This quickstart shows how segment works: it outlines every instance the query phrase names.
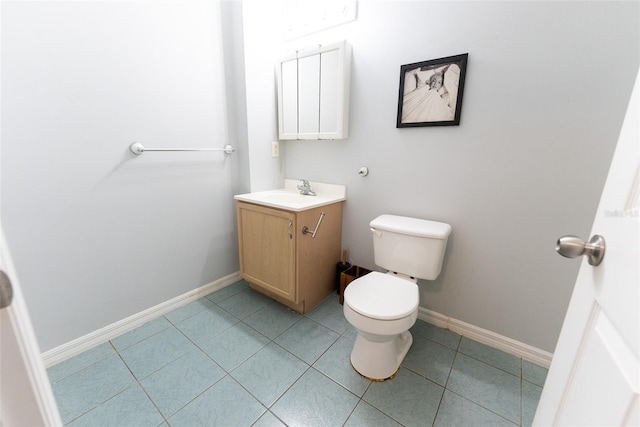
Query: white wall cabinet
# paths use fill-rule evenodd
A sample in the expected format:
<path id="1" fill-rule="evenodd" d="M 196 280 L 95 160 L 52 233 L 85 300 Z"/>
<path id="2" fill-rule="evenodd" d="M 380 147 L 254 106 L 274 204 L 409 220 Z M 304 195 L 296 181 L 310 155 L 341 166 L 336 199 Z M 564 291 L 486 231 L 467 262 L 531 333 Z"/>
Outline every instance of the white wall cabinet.
<path id="1" fill-rule="evenodd" d="M 350 77 L 351 47 L 345 41 L 303 50 L 282 58 L 278 61 L 276 69 L 278 92 L 279 137 L 282 140 L 298 139 L 302 140 L 319 139 L 344 139 L 348 137 L 348 120 Z"/>

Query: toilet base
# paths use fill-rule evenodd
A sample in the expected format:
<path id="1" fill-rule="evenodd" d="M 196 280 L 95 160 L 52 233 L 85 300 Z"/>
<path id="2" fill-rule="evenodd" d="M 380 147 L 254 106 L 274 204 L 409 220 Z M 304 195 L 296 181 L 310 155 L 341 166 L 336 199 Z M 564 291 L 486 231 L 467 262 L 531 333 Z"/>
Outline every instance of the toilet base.
<path id="1" fill-rule="evenodd" d="M 350 358 L 351 363 L 353 367 L 359 374 L 368 379 L 374 381 L 384 381 L 394 377 L 412 344 L 413 340 L 411 333 L 407 331 L 395 336 L 374 336 L 358 331 L 355 343 Z"/>
<path id="2" fill-rule="evenodd" d="M 398 368 L 392 375 L 388 377 L 383 379 L 371 378 L 364 375 L 357 371 L 353 365 L 354 364 L 351 364 L 352 368 L 363 378 L 370 381 L 375 382 L 382 382 L 393 379 L 397 374 L 399 370 L 399 366 Z"/>

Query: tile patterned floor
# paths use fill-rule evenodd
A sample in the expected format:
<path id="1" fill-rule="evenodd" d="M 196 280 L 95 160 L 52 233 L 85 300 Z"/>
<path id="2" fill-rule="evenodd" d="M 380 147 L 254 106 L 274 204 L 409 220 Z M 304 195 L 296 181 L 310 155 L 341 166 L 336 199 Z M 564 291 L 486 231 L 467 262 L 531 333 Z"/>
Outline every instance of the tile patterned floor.
<path id="1" fill-rule="evenodd" d="M 419 320 L 412 329 L 414 343 L 394 380 L 379 383 L 362 379 L 351 367 L 348 359 L 356 334 L 344 318 L 336 295 L 331 296 L 308 315 L 302 316 L 249 288 L 246 282 L 240 281 L 48 369 L 63 422 L 70 426 L 190 426 L 529 426 L 548 370 Z"/>

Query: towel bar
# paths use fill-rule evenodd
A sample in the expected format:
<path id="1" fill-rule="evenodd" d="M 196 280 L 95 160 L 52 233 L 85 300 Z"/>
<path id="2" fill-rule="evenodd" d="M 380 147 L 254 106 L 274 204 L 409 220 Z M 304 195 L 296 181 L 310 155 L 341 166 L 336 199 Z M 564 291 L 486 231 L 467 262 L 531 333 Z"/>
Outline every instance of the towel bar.
<path id="1" fill-rule="evenodd" d="M 139 142 L 135 142 L 130 145 L 130 149 L 134 154 L 139 155 L 147 151 L 222 151 L 227 154 L 233 153 L 236 149 L 232 146 L 230 144 L 226 144 L 223 148 L 145 148 L 143 144 Z"/>

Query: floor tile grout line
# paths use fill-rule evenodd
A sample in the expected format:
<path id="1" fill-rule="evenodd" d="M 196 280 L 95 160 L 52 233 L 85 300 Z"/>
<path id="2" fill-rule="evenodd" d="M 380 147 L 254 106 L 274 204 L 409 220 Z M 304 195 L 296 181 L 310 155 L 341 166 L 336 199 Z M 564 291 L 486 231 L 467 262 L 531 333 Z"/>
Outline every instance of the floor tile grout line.
<path id="1" fill-rule="evenodd" d="M 110 354 L 102 358 L 94 361 L 90 364 L 85 366 L 66 375 L 53 381 L 49 377 L 49 381 L 51 385 L 56 384 L 93 366 L 109 358 L 114 356 L 114 354 Z M 85 351 L 89 351 L 97 347 L 111 341 L 106 341 L 98 345 Z M 54 365 L 46 369 L 47 371 L 53 367 L 58 365 Z M 66 362 L 64 360 L 58 364 Z"/>
<path id="2" fill-rule="evenodd" d="M 142 381 L 150 377 L 166 367 L 170 365 L 185 356 L 189 353 L 195 349 L 191 349 L 189 350 L 188 350 L 184 353 L 170 360 L 163 364 L 163 365 L 152 372 L 147 374 L 142 377 L 138 378 L 138 376 L 136 375 L 129 369 L 132 374 L 137 381 Z M 124 361 L 122 357 L 120 358 Z M 177 330 L 180 332 L 182 331 Z M 128 364 L 127 367 L 129 368 Z"/>
<path id="3" fill-rule="evenodd" d="M 520 381 L 520 426 L 524 426 L 524 380 L 521 376 Z"/>
<path id="4" fill-rule="evenodd" d="M 500 369 L 481 360 L 472 357 L 458 350 L 455 353 L 454 358 L 449 369 L 449 373 L 447 377 L 447 380 L 444 386 L 441 385 L 419 373 L 405 366 L 400 366 L 443 388 L 443 392 L 437 409 L 435 413 L 434 424 L 442 402 L 444 398 L 444 393 L 448 391 L 455 394 L 461 398 L 474 404 L 498 416 L 503 419 L 513 423 L 513 421 L 484 406 L 480 403 L 472 400 L 448 388 L 449 380 L 453 371 L 453 367 L 456 359 L 460 353 L 465 357 L 469 357 L 488 366 L 498 369 Z M 522 427 L 523 421 L 523 413 L 524 409 L 522 384 L 523 378 L 520 378 L 520 406 L 521 420 L 518 425 Z M 501 371 L 518 378 L 517 376 L 511 373 L 501 370 Z"/>
<path id="5" fill-rule="evenodd" d="M 150 322 L 160 318 L 165 318 L 171 325 L 167 327 L 141 339 L 125 347 L 120 349 L 116 348 L 115 344 L 112 341 L 117 338 L 126 334 L 127 333 L 112 338 L 108 341 L 116 352 L 124 351 L 131 348 L 158 335 L 159 334 L 164 332 L 172 327 L 176 326 L 170 321 L 163 315 L 147 322 L 140 326 L 140 327 Z M 127 332 L 135 330 L 135 329 L 132 330 Z"/>
<path id="6" fill-rule="evenodd" d="M 256 331 L 269 340 L 269 342 L 259 350 L 246 359 L 242 361 L 239 365 L 230 370 L 228 370 L 221 366 L 203 349 L 189 337 L 176 327 L 179 331 L 181 333 L 201 351 L 213 362 L 218 366 L 225 372 L 224 376 L 215 382 L 188 402 L 175 412 L 172 416 L 179 412 L 181 410 L 220 381 L 227 376 L 246 391 L 248 393 L 258 402 L 264 407 L 266 408 L 266 411 L 261 414 L 262 417 L 265 413 L 270 411 L 273 406 L 300 378 L 305 373 L 311 368 L 311 366 L 294 354 L 289 351 L 278 344 L 275 340 L 265 336 L 260 331 Z M 294 357 L 307 365 L 307 367 L 303 373 L 281 394 L 278 397 L 272 404 L 268 406 L 264 404 L 261 400 L 250 391 L 242 384 L 236 380 L 236 379 L 231 373 L 244 364 L 252 357 L 271 343 L 272 343 L 285 351 L 290 354 Z M 244 319 L 239 319 L 239 321 L 230 327 L 225 330 L 225 331 L 238 324 L 238 323 L 242 323 L 248 327 L 255 330 L 253 327 L 243 321 L 250 316 L 248 316 Z M 234 314 L 229 312 L 223 308 L 217 305 L 214 301 L 210 301 L 221 309 L 238 319 Z M 278 336 L 282 335 L 285 332 L 296 324 L 300 320 L 298 320 Z M 267 307 L 262 307 L 255 312 L 257 312 Z M 225 332 L 222 330 L 216 337 Z M 168 422 L 168 418 L 166 421 Z"/>
<path id="7" fill-rule="evenodd" d="M 67 425 L 74 422 L 85 415 L 91 412 L 99 407 L 115 398 L 121 394 L 128 390 L 136 384 L 131 383 L 129 386 L 110 397 L 104 401 L 89 409 L 85 412 L 81 414 L 80 414 L 73 419 L 68 421 L 65 425 Z"/>
<path id="8" fill-rule="evenodd" d="M 167 363 L 152 373 L 143 378 L 139 379 L 133 374 L 124 360 L 123 361 L 136 381 L 147 395 L 153 404 L 158 410 L 164 421 L 170 426 L 169 419 L 201 395 L 214 386 L 225 377 L 230 375 L 230 373 L 216 362 L 212 357 L 182 331 L 174 325 L 171 327 L 173 327 L 195 346 L 194 348 L 175 359 Z M 225 373 L 222 377 L 215 381 L 174 412 L 167 418 L 157 406 L 155 402 L 148 394 L 141 381 L 151 376 L 195 350 L 199 350 L 209 359 Z"/>
<path id="9" fill-rule="evenodd" d="M 273 413 L 271 410 L 282 397 L 311 369 L 312 369 L 349 393 L 355 396 L 358 400 L 352 411 L 349 415 L 350 416 L 361 401 L 366 401 L 362 398 L 366 392 L 371 386 L 372 382 L 370 381 L 362 396 L 357 395 L 333 379 L 314 367 L 315 363 L 346 333 L 348 329 L 341 333 L 335 330 L 315 319 L 308 316 L 313 310 L 309 313 L 305 314 L 301 314 L 301 318 L 295 322 L 269 342 L 279 347 L 288 353 L 300 360 L 308 366 L 306 370 L 294 381 L 291 384 L 287 389 L 283 391 L 271 405 L 267 407 L 267 411 Z M 302 318 L 306 318 L 334 333 L 338 334 L 338 337 L 310 364 L 300 358 L 296 355 L 292 353 L 287 349 L 281 346 L 275 340 L 297 324 Z M 266 407 L 262 402 L 241 384 L 240 384 L 248 393 L 258 400 L 262 405 Z M 244 321 L 245 319 L 267 307 L 263 307 L 240 321 L 246 324 Z M 396 420 L 378 408 L 374 408 L 383 414 L 396 421 Z M 227 373 L 235 380 L 231 372 L 243 364 L 240 364 L 231 371 Z M 323 303 L 330 298 L 328 297 Z M 250 327 L 252 325 L 246 325 Z"/>
<path id="10" fill-rule="evenodd" d="M 274 340 L 278 338 L 271 339 L 245 322 L 240 318 L 238 322 L 211 338 L 213 340 L 228 330 L 240 323 L 245 325 L 255 331 L 269 340 L 267 344 L 254 353 L 249 357 L 241 362 L 239 365 L 228 371 L 223 367 L 204 350 L 199 344 L 194 341 L 181 330 L 174 325 L 175 328 L 197 348 L 201 351 L 212 361 L 224 371 L 225 373 L 230 375 L 232 371 L 233 371 L 239 367 L 252 357 L 271 343 L 278 346 L 306 364 L 306 362 L 280 345 Z M 297 323 L 300 319 L 298 320 L 281 333 L 278 337 L 283 334 Z M 233 313 L 229 313 L 231 315 L 235 318 L 238 319 Z M 256 311 L 257 312 L 265 308 L 264 306 L 261 309 Z M 228 312 L 221 307 L 225 312 Z"/>
<path id="11" fill-rule="evenodd" d="M 312 369 L 312 365 L 308 365 L 304 372 L 300 374 L 301 375 L 294 380 L 287 388 L 287 389 L 282 392 L 269 406 L 264 405 L 258 398 L 254 396 L 254 398 L 264 406 L 268 408 L 267 409 L 269 412 L 283 397 L 310 369 Z M 279 417 L 276 418 L 280 419 Z M 275 412 L 274 415 L 276 415 Z"/>
<path id="12" fill-rule="evenodd" d="M 452 373 L 455 360 L 458 354 L 458 350 L 454 350 L 454 356 L 448 371 L 447 378 L 443 387 L 442 395 L 441 396 L 433 418 L 432 427 L 436 427 L 435 426 L 441 406 L 444 400 L 445 393 L 448 391 L 447 386 Z M 460 338 L 458 341 L 458 348 L 461 340 Z"/>
<path id="13" fill-rule="evenodd" d="M 169 426 L 169 419 L 187 406 L 192 402 L 217 384 L 223 379 L 228 376 L 237 383 L 237 381 L 231 375 L 231 371 L 228 371 L 217 362 L 203 349 L 182 331 L 174 325 L 173 327 L 177 329 L 181 334 L 193 344 L 195 348 L 191 350 L 174 360 L 168 363 L 153 373 L 144 378 L 146 378 L 165 368 L 170 364 L 185 356 L 192 351 L 199 350 L 210 360 L 225 373 L 222 377 L 215 381 L 174 412 L 168 418 L 164 418 L 164 415 L 160 412 Z M 217 336 L 223 333 L 225 331 L 221 331 Z M 144 389 L 141 383 L 140 386 Z M 151 399 L 154 404 L 156 403 Z M 230 329 L 233 325 L 231 327 L 226 329 Z"/>
<path id="14" fill-rule="evenodd" d="M 165 422 L 170 426 L 169 419 L 177 414 L 186 407 L 221 381 L 226 377 L 231 375 L 225 371 L 225 375 L 220 378 L 207 387 L 182 406 L 176 410 L 169 416 L 165 418 Z M 236 380 L 232 377 L 231 377 L 234 381 Z"/>
<path id="15" fill-rule="evenodd" d="M 138 383 L 137 379 L 126 363 L 122 358 L 119 352 L 115 348 L 111 342 L 111 340 L 107 341 L 116 354 L 110 354 L 110 355 L 99 360 L 59 380 L 55 382 L 57 382 L 70 377 L 88 369 L 109 358 L 117 356 L 121 360 L 125 367 L 131 375 L 134 381 L 135 382 L 131 384 L 123 390 L 120 391 L 114 395 L 99 403 L 82 413 L 77 416 L 71 420 L 67 421 L 68 422 L 63 425 L 67 425 L 72 422 L 89 413 L 128 389 L 135 383 Z"/>
<path id="16" fill-rule="evenodd" d="M 364 402 L 370 405 L 383 414 L 397 422 L 391 415 L 386 413 L 379 408 L 375 407 L 369 403 L 364 399 L 364 395 L 371 386 L 375 382 L 367 379 L 368 383 L 366 387 L 361 396 L 358 395 L 326 374 L 315 367 L 315 365 L 325 353 L 331 349 L 344 334 L 343 332 L 323 353 L 323 354 L 318 357 L 310 367 L 343 389 L 356 397 L 358 401 L 343 424 L 344 425 L 353 413 L 360 402 Z M 362 378 L 366 378 L 358 373 Z"/>
<path id="17" fill-rule="evenodd" d="M 248 317 L 240 321 L 243 323 L 254 330 L 272 341 L 274 341 L 279 337 L 298 323 L 303 317 L 304 316 L 302 316 L 278 335 L 274 338 L 272 339 L 256 329 L 255 328 L 255 327 L 245 322 L 245 320 L 252 316 L 246 316 Z M 254 314 L 261 311 L 267 307 L 264 307 L 259 310 L 254 313 Z"/>
<path id="18" fill-rule="evenodd" d="M 266 410 L 272 413 L 271 410 L 284 395 L 311 369 L 315 371 L 349 393 L 358 398 L 359 403 L 362 399 L 362 398 L 340 384 L 314 367 L 315 363 L 343 336 L 344 332 L 342 334 L 332 329 L 318 321 L 310 317 L 306 314 L 302 314 L 300 318 L 277 336 L 269 341 L 268 345 L 272 343 L 303 362 L 307 365 L 306 369 L 287 389 L 283 391 L 271 405 L 267 406 L 262 402 L 233 377 L 232 372 L 239 368 L 243 364 L 266 346 L 264 346 L 257 352 L 230 371 L 224 371 L 237 383 L 259 402 L 268 409 Z M 298 323 L 302 318 L 306 318 L 334 333 L 338 335 L 336 339 L 310 364 L 300 358 L 285 348 L 279 345 L 275 340 Z M 251 325 L 246 324 L 244 320 L 258 312 L 266 308 L 267 307 L 263 307 L 241 320 L 242 323 L 253 329 Z M 260 331 L 256 331 L 261 334 Z"/>
<path id="19" fill-rule="evenodd" d="M 76 419 L 92 411 L 99 406 L 109 401 L 136 384 L 141 388 L 166 423 L 169 424 L 169 417 L 165 417 L 141 383 L 145 379 L 197 349 L 205 354 L 207 358 L 220 367 L 224 375 L 186 403 L 180 408 L 172 413 L 173 416 L 197 399 L 224 378 L 228 376 L 259 403 L 266 410 L 252 423 L 255 423 L 268 412 L 283 423 L 271 410 L 309 370 L 313 369 L 325 378 L 357 398 L 354 406 L 344 421 L 343 426 L 352 417 L 356 408 L 363 402 L 370 404 L 363 398 L 372 386 L 372 382 L 368 383 L 361 396 L 348 389 L 330 376 L 319 370 L 315 366 L 321 358 L 331 350 L 341 338 L 353 332 L 350 327 L 341 332 L 334 329 L 326 324 L 333 324 L 331 320 L 337 316 L 339 310 L 332 310 L 317 318 L 309 317 L 317 308 L 308 313 L 303 314 L 285 329 L 273 338 L 267 336 L 245 321 L 250 317 L 266 309 L 269 305 L 259 307 L 246 316 L 241 318 L 218 304 L 250 288 L 246 287 L 239 288 L 233 293 L 217 302 L 207 298 L 214 293 L 203 296 L 212 304 L 232 316 L 237 322 L 215 336 L 216 337 L 233 327 L 240 324 L 251 329 L 266 339 L 266 344 L 235 366 L 228 370 L 219 365 L 213 358 L 181 330 L 176 326 L 181 322 L 209 308 L 205 307 L 197 312 L 175 323 L 163 315 L 169 326 L 131 345 L 119 350 L 115 346 L 111 339 L 107 341 L 113 350 L 125 365 L 135 381 L 131 385 L 75 418 Z M 272 343 L 306 365 L 305 370 L 269 405 L 265 404 L 248 390 L 233 376 L 233 372 L 243 365 L 250 359 Z M 140 379 L 135 376 L 122 356 L 120 352 L 149 339 L 165 331 L 171 327 L 175 328 L 180 334 L 193 344 L 194 348 L 164 364 L 162 367 Z M 302 318 L 306 318 L 338 336 L 310 363 L 306 362 L 290 351 L 279 344 L 275 340 L 297 325 Z M 482 360 L 460 350 L 462 336 L 458 336 L 456 348 L 452 348 L 427 336 L 420 334 L 421 339 L 440 345 L 454 352 L 454 356 L 449 368 L 444 386 L 401 364 L 401 368 L 413 373 L 443 388 L 434 416 L 434 425 L 444 400 L 444 394 L 448 391 L 473 404 L 509 422 L 513 421 L 476 402 L 448 389 L 455 362 L 460 354 L 489 367 L 496 369 L 519 379 L 520 405 L 520 425 L 524 424 L 524 386 L 526 381 L 536 387 L 541 387 L 534 382 L 524 378 L 523 360 L 519 358 L 519 375 L 496 366 L 489 361 Z M 111 354 L 81 369 L 86 369 L 112 356 Z M 379 408 L 371 405 L 378 411 L 396 422 L 394 418 Z M 333 300 L 330 295 L 321 305 Z M 60 381 L 78 372 L 74 372 L 56 381 Z"/>
<path id="20" fill-rule="evenodd" d="M 522 378 L 522 377 L 513 373 L 496 366 L 483 360 L 463 352 L 457 350 L 456 354 L 461 354 L 464 356 L 474 360 L 488 366 L 496 369 L 502 372 L 510 375 L 516 378 Z"/>
<path id="21" fill-rule="evenodd" d="M 519 426 L 522 424 L 517 424 L 513 421 L 500 414 L 489 408 L 487 408 L 481 404 L 466 397 L 460 394 L 453 390 L 449 389 L 445 389 L 445 391 L 447 391 L 453 394 L 454 394 L 460 398 L 482 408 L 483 409 L 499 417 L 504 420 L 508 421 L 508 422 Z"/>
<path id="22" fill-rule="evenodd" d="M 522 427 L 522 413 L 523 409 L 522 400 L 523 399 L 522 392 L 522 378 L 514 374 L 499 368 L 493 365 L 482 360 L 476 358 L 465 353 L 461 351 L 457 351 L 456 355 L 461 354 L 466 357 L 470 358 L 487 366 L 494 368 L 519 379 L 520 387 L 519 397 L 520 403 L 520 421 L 517 425 Z M 485 406 L 479 402 L 472 400 L 463 396 L 451 389 L 446 389 L 451 392 L 472 403 L 510 422 L 515 424 L 513 421 L 506 417 Z M 453 370 L 453 363 L 452 365 L 452 372 Z"/>
<path id="23" fill-rule="evenodd" d="M 147 397 L 159 414 L 163 420 L 163 421 L 168 423 L 167 419 L 155 402 L 149 395 L 147 391 L 140 382 L 140 381 L 137 377 L 133 372 L 120 353 L 115 347 L 111 340 L 109 342 L 116 352 L 118 356 L 127 369 L 131 375 L 135 382 Z M 110 399 L 100 404 L 101 405 L 105 403 Z M 163 423 L 157 424 L 159 425 Z"/>
<path id="24" fill-rule="evenodd" d="M 358 401 L 349 414 L 341 426 L 345 426 L 346 425 L 358 406 L 363 400 L 362 397 L 359 397 Z"/>

